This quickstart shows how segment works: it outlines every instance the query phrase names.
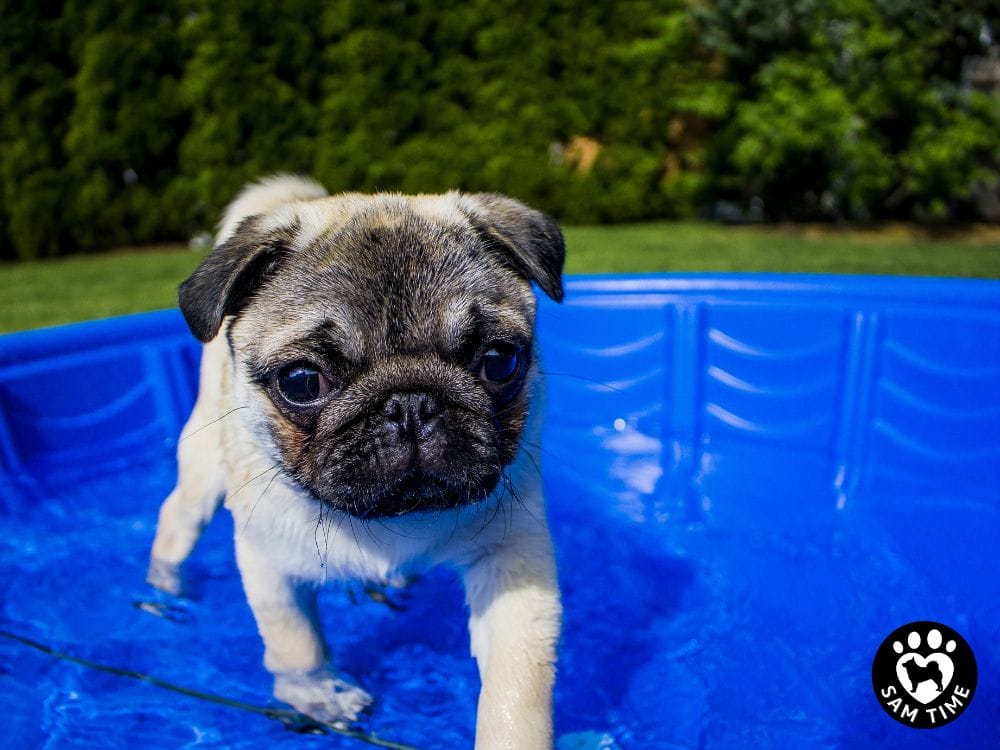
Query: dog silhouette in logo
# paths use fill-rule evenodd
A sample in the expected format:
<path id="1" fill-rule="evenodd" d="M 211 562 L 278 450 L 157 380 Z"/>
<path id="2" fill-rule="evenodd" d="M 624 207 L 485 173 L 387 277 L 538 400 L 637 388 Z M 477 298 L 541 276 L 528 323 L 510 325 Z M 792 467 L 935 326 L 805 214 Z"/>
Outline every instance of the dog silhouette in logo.
<path id="1" fill-rule="evenodd" d="M 919 666 L 915 661 L 914 657 L 911 656 L 909 660 L 902 662 L 901 665 L 906 671 L 911 685 L 910 692 L 916 692 L 918 685 L 925 681 L 930 680 L 936 685 L 939 691 L 944 691 L 943 676 L 940 667 L 936 661 L 930 661 L 924 666 Z"/>

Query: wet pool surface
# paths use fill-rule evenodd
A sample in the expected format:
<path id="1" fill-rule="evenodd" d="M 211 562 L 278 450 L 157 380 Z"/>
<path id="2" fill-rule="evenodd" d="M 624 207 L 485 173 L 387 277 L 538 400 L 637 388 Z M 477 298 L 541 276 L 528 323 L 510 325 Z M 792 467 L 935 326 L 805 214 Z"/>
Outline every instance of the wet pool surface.
<path id="1" fill-rule="evenodd" d="M 1000 745 L 997 717 L 997 607 L 968 612 L 953 589 L 943 594 L 940 584 L 965 572 L 944 554 L 921 569 L 892 541 L 877 515 L 857 512 L 829 524 L 801 518 L 779 534 L 769 516 L 719 521 L 639 521 L 575 478 L 570 465 L 550 471 L 550 513 L 558 554 L 566 612 L 556 695 L 556 724 L 560 748 L 621 748 L 825 747 L 987 747 Z M 0 546 L 0 627 L 84 658 L 253 704 L 270 705 L 270 679 L 260 664 L 261 646 L 234 567 L 229 514 L 220 512 L 190 562 L 196 598 L 182 601 L 153 592 L 142 581 L 158 503 L 173 483 L 170 465 L 154 465 L 83 485 L 71 495 L 54 495 L 4 519 Z M 322 594 L 322 617 L 340 668 L 379 698 L 365 729 L 388 739 L 422 748 L 471 747 L 478 677 L 468 650 L 462 590 L 454 574 L 440 569 L 390 597 L 403 608 L 397 611 L 367 596 L 360 587 L 331 585 Z M 0 639 L 1 698 L 13 747 L 262 747 L 362 746 L 354 740 L 294 734 L 277 722 L 54 659 L 17 643 Z M 870 687 L 870 663 L 880 640 L 897 626 L 930 615 L 964 633 L 978 657 L 981 679 L 972 707 L 953 724 L 927 733 L 898 726 L 881 712 Z M 800 491 L 784 485 L 765 456 L 749 456 L 737 475 L 706 482 L 714 504 L 759 505 L 753 491 L 726 498 L 739 484 L 767 494 Z M 924 534 L 933 528 L 933 513 L 912 526 Z M 914 515 L 929 510 L 917 501 Z M 642 512 L 657 513 L 655 501 Z"/>
<path id="2" fill-rule="evenodd" d="M 873 389 L 856 409 L 873 417 L 862 451 L 840 440 L 851 409 L 837 406 L 828 422 L 815 402 L 827 387 L 843 393 L 843 383 L 802 376 L 795 381 L 814 385 L 795 407 L 801 388 L 784 388 L 767 368 L 781 350 L 826 373 L 825 351 L 849 372 L 854 349 L 836 344 L 770 346 L 703 298 L 644 298 L 637 324 L 623 329 L 606 296 L 580 288 L 565 307 L 543 309 L 550 388 L 544 471 L 565 610 L 555 701 L 556 750 L 789 747 L 1000 748 L 1000 578 L 996 573 L 1000 517 L 994 460 L 997 427 L 973 422 L 1000 409 L 1000 345 L 977 334 L 975 347 L 988 363 L 977 367 L 947 348 L 938 358 L 976 402 L 963 412 L 945 391 L 922 418 L 934 428 L 923 438 L 912 419 L 907 445 L 942 434 L 945 417 L 963 430 L 947 444 L 964 446 L 953 485 L 929 480 L 879 440 L 893 427 L 892 392 Z M 0 445 L 2 455 L 20 454 L 23 472 L 0 484 L 0 628 L 67 654 L 254 705 L 276 707 L 252 616 L 244 600 L 233 558 L 231 519 L 220 511 L 190 561 L 191 600 L 155 593 L 143 581 L 157 510 L 175 480 L 170 440 L 145 441 L 146 449 L 122 453 L 117 437 L 102 446 L 96 431 L 92 454 L 79 454 L 72 479 L 43 463 L 51 448 L 33 455 L 15 440 Z M 377 601 L 356 584 L 329 585 L 321 596 L 322 619 L 338 668 L 378 698 L 363 730 L 417 748 L 471 748 L 479 677 L 469 651 L 463 595 L 456 575 L 441 568 L 389 596 L 398 608 Z M 366 747 L 356 739 L 295 733 L 274 720 L 64 661 L 0 636 L 0 707 L 5 717 L 4 743 L 14 748 Z M 969 709 L 948 726 L 920 731 L 896 723 L 878 705 L 871 683 L 871 662 L 883 637 L 917 619 L 943 622 L 966 637 L 978 661 L 979 685 Z M 869 375 L 882 384 L 917 357 L 891 359 L 907 344 L 906 315 L 885 315 L 872 334 Z M 0 411 L 13 425 L 26 404 L 14 365 L 0 366 Z M 671 374 L 686 361 L 682 343 L 688 333 L 696 345 L 691 390 Z M 780 400 L 770 422 L 745 401 L 747 394 Z M 869 335 L 834 305 L 845 337 Z M 749 357 L 766 370 L 738 373 L 739 356 Z M 823 327 L 792 305 L 790 319 Z M 686 315 L 699 320 L 690 333 L 681 329 Z M 789 432 L 787 413 L 803 417 Z M 599 309 L 602 327 L 587 317 Z"/>

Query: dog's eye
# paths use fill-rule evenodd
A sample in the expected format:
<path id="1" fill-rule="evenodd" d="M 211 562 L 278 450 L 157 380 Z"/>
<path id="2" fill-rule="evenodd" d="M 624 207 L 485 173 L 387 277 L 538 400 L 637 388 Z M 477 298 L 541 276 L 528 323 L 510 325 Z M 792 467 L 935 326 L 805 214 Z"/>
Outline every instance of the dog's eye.
<path id="1" fill-rule="evenodd" d="M 502 342 L 492 342 L 482 356 L 478 375 L 484 380 L 493 383 L 503 383 L 509 380 L 517 373 L 520 362 L 520 352 L 516 347 Z"/>
<path id="2" fill-rule="evenodd" d="M 296 362 L 285 366 L 279 370 L 276 380 L 277 389 L 282 397 L 291 404 L 299 406 L 310 404 L 319 400 L 328 394 L 331 389 L 329 380 L 314 366 L 306 362 Z"/>

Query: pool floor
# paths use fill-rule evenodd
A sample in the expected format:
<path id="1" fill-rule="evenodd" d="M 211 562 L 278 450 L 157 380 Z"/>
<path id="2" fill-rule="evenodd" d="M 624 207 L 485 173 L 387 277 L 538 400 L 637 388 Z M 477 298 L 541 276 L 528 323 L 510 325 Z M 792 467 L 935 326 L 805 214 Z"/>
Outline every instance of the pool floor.
<path id="1" fill-rule="evenodd" d="M 654 492 L 640 493 L 619 478 L 650 469 L 624 452 L 605 468 L 549 440 L 546 468 L 550 520 L 556 544 L 565 611 L 555 702 L 557 750 L 790 747 L 999 748 L 1000 606 L 995 571 L 968 570 L 953 545 L 980 545 L 970 560 L 991 559 L 992 538 L 941 539 L 943 498 L 910 497 L 894 488 L 877 488 L 879 502 L 856 502 L 834 512 L 828 486 L 811 480 L 810 458 L 736 447 L 723 452 L 705 451 L 699 482 L 678 491 L 662 480 Z M 17 492 L 0 515 L 0 628 L 66 653 L 259 706 L 276 706 L 261 659 L 262 649 L 234 567 L 229 514 L 219 512 L 190 561 L 193 599 L 174 599 L 154 592 L 142 581 L 159 503 L 174 483 L 174 463 L 166 456 L 109 476 L 82 481 L 71 491 Z M 454 573 L 437 569 L 393 597 L 400 610 L 376 601 L 355 584 L 328 586 L 321 598 L 323 621 L 339 668 L 378 698 L 363 730 L 418 748 L 471 748 L 479 677 L 469 653 L 462 590 Z M 294 733 L 279 722 L 54 658 L 16 641 L 0 637 L 0 703 L 10 748 L 258 748 L 365 747 L 355 739 Z M 979 662 L 979 688 L 968 711 L 948 727 L 922 731 L 898 725 L 881 710 L 871 688 L 871 660 L 881 640 L 897 627 L 920 618 L 943 621 L 966 636 Z M 971 504 L 966 514 L 983 514 L 983 529 L 996 528 L 995 509 Z M 907 535 L 897 532 L 900 512 L 908 516 Z M 967 601 L 993 602 L 970 612 Z"/>

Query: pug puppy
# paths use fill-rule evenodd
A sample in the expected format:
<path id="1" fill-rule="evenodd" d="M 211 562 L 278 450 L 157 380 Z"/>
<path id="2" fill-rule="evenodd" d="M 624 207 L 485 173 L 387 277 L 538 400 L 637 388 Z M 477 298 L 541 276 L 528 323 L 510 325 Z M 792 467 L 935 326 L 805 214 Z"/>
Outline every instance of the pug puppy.
<path id="1" fill-rule="evenodd" d="M 475 748 L 551 748 L 552 687 L 562 608 L 543 501 L 539 451 L 542 386 L 534 341 L 535 301 L 531 281 L 553 299 L 562 300 L 563 236 L 551 217 L 497 194 L 398 195 L 326 194 L 322 187 L 301 177 L 277 176 L 246 187 L 224 213 L 214 249 L 179 289 L 179 305 L 192 332 L 204 345 L 198 399 L 178 445 L 179 483 L 161 506 L 148 577 L 153 586 L 175 594 L 181 591 L 180 568 L 222 500 L 235 519 L 235 553 L 245 592 L 264 644 L 264 665 L 274 676 L 274 696 L 326 724 L 351 722 L 372 702 L 367 692 L 337 677 L 317 619 L 317 586 L 332 578 L 391 583 L 433 565 L 450 564 L 459 570 L 465 586 L 471 645 L 481 678 Z"/>

